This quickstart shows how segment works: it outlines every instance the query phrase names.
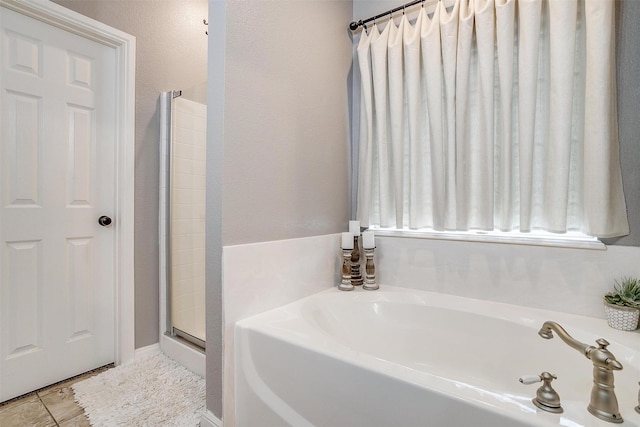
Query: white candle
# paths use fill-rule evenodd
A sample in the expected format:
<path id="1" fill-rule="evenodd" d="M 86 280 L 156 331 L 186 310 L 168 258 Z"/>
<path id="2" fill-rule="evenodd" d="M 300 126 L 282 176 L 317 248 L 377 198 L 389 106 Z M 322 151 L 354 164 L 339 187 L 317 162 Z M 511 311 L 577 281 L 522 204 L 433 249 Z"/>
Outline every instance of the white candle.
<path id="1" fill-rule="evenodd" d="M 342 249 L 353 249 L 354 245 L 353 247 L 354 241 L 353 243 L 354 238 L 353 234 L 350 232 L 343 232 L 342 235 L 342 243 L 341 245 Z"/>
<path id="2" fill-rule="evenodd" d="M 363 239 L 363 248 L 367 249 L 371 249 L 375 248 L 374 233 L 373 231 L 366 231 L 362 233 Z"/>
<path id="3" fill-rule="evenodd" d="M 360 221 L 349 221 L 349 232 L 353 234 L 355 236 L 360 236 Z"/>

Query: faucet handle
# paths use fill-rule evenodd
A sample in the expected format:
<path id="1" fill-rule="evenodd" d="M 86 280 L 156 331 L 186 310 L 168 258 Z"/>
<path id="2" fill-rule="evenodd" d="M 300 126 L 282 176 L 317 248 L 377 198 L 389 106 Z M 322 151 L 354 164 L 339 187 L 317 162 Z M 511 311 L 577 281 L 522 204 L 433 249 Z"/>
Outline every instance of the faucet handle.
<path id="1" fill-rule="evenodd" d="M 526 385 L 532 384 L 547 380 L 550 381 L 554 379 L 557 379 L 557 376 L 548 372 L 545 371 L 539 375 L 525 375 L 519 378 L 519 382 L 520 382 Z"/>
<path id="2" fill-rule="evenodd" d="M 602 366 L 609 369 L 614 370 L 622 370 L 623 366 L 607 348 L 610 343 L 604 338 L 600 338 L 595 341 L 598 345 L 598 348 L 590 347 L 587 357 L 593 361 L 595 365 Z"/>
<path id="3" fill-rule="evenodd" d="M 519 381 L 524 384 L 531 384 L 543 381 L 543 385 L 536 391 L 536 397 L 532 399 L 533 404 L 537 407 L 545 411 L 553 413 L 562 413 L 563 411 L 560 402 L 560 398 L 558 394 L 551 385 L 551 381 L 558 378 L 557 376 L 546 371 L 538 375 L 529 375 L 519 378 Z"/>
<path id="4" fill-rule="evenodd" d="M 542 379 L 540 375 L 526 375 L 519 378 L 519 382 L 523 384 L 528 385 L 540 382 L 542 381 Z"/>

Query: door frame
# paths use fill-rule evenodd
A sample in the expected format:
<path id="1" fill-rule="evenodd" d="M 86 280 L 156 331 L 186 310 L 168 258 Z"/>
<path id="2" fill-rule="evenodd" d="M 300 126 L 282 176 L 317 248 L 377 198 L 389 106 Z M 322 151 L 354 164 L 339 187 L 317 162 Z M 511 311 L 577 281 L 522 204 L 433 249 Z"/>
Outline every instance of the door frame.
<path id="1" fill-rule="evenodd" d="M 116 365 L 134 358 L 135 348 L 134 275 L 134 171 L 135 79 L 135 37 L 113 28 L 47 0 L 0 0 L 0 8 L 6 8 L 64 30 L 113 48 L 116 53 L 116 104 L 115 209 L 115 226 L 113 230 L 115 234 L 115 317 L 115 349 L 114 360 Z"/>

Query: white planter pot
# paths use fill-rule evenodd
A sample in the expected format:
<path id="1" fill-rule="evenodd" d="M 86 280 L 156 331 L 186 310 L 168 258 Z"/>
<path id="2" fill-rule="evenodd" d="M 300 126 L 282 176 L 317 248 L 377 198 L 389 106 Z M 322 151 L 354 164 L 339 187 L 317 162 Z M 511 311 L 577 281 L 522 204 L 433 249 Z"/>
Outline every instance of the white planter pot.
<path id="1" fill-rule="evenodd" d="M 615 329 L 626 331 L 631 331 L 637 329 L 640 316 L 640 309 L 632 307 L 619 306 L 605 302 L 604 305 L 606 315 L 609 326 Z"/>

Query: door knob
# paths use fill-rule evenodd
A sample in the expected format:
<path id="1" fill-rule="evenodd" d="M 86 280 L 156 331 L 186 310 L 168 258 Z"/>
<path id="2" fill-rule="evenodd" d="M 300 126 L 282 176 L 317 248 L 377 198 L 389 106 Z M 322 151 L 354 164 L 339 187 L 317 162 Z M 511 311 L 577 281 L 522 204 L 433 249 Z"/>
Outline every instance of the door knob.
<path id="1" fill-rule="evenodd" d="M 112 219 L 108 216 L 103 216 L 105 215 L 98 217 L 98 223 L 102 226 L 108 226 L 112 223 Z"/>

